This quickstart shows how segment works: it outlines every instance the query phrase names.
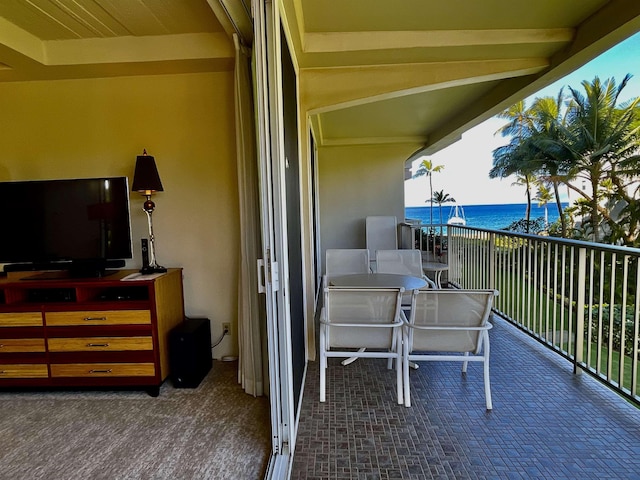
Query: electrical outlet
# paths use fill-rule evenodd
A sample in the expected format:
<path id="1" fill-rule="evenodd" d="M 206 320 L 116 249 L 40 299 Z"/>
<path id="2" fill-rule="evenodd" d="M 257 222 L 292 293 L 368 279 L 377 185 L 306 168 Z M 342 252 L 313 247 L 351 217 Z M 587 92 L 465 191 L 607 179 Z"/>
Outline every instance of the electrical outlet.
<path id="1" fill-rule="evenodd" d="M 230 335 L 231 333 L 231 324 L 229 323 L 223 323 L 222 325 L 223 333 L 226 334 Z"/>

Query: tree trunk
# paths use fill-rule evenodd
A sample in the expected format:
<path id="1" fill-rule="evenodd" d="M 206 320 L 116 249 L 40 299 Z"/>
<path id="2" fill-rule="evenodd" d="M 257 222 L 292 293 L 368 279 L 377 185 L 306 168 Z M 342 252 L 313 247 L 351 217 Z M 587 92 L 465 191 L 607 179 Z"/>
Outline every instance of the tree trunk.
<path id="1" fill-rule="evenodd" d="M 591 210 L 591 220 L 593 231 L 593 241 L 599 244 L 600 236 L 600 216 L 598 207 L 599 205 L 598 182 L 598 175 L 592 175 L 591 180 L 592 191 Z"/>
<path id="2" fill-rule="evenodd" d="M 558 183 L 554 181 L 552 182 L 553 186 L 555 199 L 561 225 L 561 232 L 562 238 L 567 238 L 566 225 L 566 220 L 564 216 L 563 210 L 559 196 L 559 192 Z"/>
<path id="3" fill-rule="evenodd" d="M 526 180 L 526 194 L 527 198 L 526 219 L 526 233 L 529 233 L 529 227 L 531 208 L 531 196 L 530 185 L 528 180 Z"/>
<path id="4" fill-rule="evenodd" d="M 432 177 L 432 173 L 429 173 L 430 194 L 430 229 L 433 230 L 433 196 Z"/>

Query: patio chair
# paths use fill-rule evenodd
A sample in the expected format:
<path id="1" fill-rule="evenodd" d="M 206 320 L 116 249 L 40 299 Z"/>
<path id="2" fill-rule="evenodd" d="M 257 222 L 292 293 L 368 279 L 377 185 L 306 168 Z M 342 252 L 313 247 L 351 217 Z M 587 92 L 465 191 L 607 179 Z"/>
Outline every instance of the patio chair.
<path id="1" fill-rule="evenodd" d="M 401 340 L 403 323 L 400 306 L 403 288 L 353 288 L 328 286 L 324 291 L 324 305 L 322 309 L 320 323 L 320 401 L 324 402 L 326 398 L 326 379 L 327 359 L 335 357 L 342 358 L 376 358 L 395 359 L 397 402 L 403 405 L 402 366 L 402 344 Z"/>
<path id="2" fill-rule="evenodd" d="M 323 280 L 323 288 L 326 288 L 329 284 L 331 277 L 335 276 L 351 274 L 361 274 L 370 272 L 370 262 L 369 251 L 366 249 L 327 249 L 326 253 L 325 272 Z"/>
<path id="3" fill-rule="evenodd" d="M 398 250 L 377 250 L 376 255 L 377 273 L 390 273 L 415 276 L 423 279 L 427 282 L 427 286 L 422 289 L 431 289 L 436 288 L 436 284 L 429 278 L 424 273 L 422 266 L 422 258 L 420 250 L 415 250 L 402 249 Z M 402 301 L 402 307 L 405 311 L 411 307 L 412 296 L 412 292 L 405 292 Z"/>
<path id="4" fill-rule="evenodd" d="M 397 220 L 395 216 L 368 216 L 366 219 L 366 246 L 369 251 L 372 258 L 373 270 L 376 271 L 375 260 L 377 250 L 392 250 L 398 248 L 398 233 Z"/>
<path id="5" fill-rule="evenodd" d="M 487 410 L 492 410 L 489 370 L 489 361 L 490 347 L 488 331 L 492 326 L 488 321 L 494 298 L 498 292 L 494 290 L 479 290 L 438 289 L 414 291 L 410 318 L 406 321 L 403 330 L 403 344 L 404 400 L 407 407 L 411 406 L 409 374 L 409 362 L 436 361 L 462 361 L 462 373 L 466 374 L 468 362 L 479 362 L 483 363 L 485 397 Z"/>

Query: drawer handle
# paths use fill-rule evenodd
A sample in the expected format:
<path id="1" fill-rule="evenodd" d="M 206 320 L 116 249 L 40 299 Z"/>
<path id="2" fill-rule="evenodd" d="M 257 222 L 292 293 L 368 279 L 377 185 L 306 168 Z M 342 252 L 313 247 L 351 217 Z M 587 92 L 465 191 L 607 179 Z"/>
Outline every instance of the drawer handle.
<path id="1" fill-rule="evenodd" d="M 3 375 L 8 373 L 8 371 L 4 370 L 0 370 L 0 375 Z"/>
<path id="2" fill-rule="evenodd" d="M 93 369 L 88 372 L 92 374 L 97 373 L 112 373 L 112 369 Z"/>
<path id="3" fill-rule="evenodd" d="M 86 317 L 82 320 L 87 321 L 106 321 L 107 319 L 107 317 L 103 317 L 105 316 L 101 317 Z"/>
<path id="4" fill-rule="evenodd" d="M 90 347 L 109 347 L 109 343 L 89 343 L 85 346 Z"/>
<path id="5" fill-rule="evenodd" d="M 0 344 L 0 348 L 4 348 L 5 345 L 4 344 Z"/>

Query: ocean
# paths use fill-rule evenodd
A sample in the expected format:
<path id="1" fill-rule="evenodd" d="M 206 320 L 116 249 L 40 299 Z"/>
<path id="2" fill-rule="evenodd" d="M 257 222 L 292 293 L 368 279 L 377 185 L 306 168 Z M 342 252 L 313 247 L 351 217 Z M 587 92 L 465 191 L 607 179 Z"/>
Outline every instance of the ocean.
<path id="1" fill-rule="evenodd" d="M 526 203 L 521 204 L 511 204 L 477 205 L 461 206 L 464 210 L 467 226 L 490 229 L 504 229 L 512 223 L 525 218 L 526 207 Z M 419 219 L 424 224 L 430 224 L 430 206 L 423 207 L 405 207 L 405 217 L 409 219 Z M 531 209 L 531 221 L 540 218 L 544 218 L 544 207 L 540 207 L 534 202 Z M 547 205 L 548 213 L 548 219 L 550 224 L 554 222 L 558 219 L 558 214 L 555 202 Z M 442 223 L 446 224 L 452 208 L 451 204 L 444 204 L 442 207 Z M 434 205 L 433 212 L 433 224 L 440 224 L 440 211 L 437 205 Z M 563 203 L 563 207 L 566 207 L 567 203 Z"/>

